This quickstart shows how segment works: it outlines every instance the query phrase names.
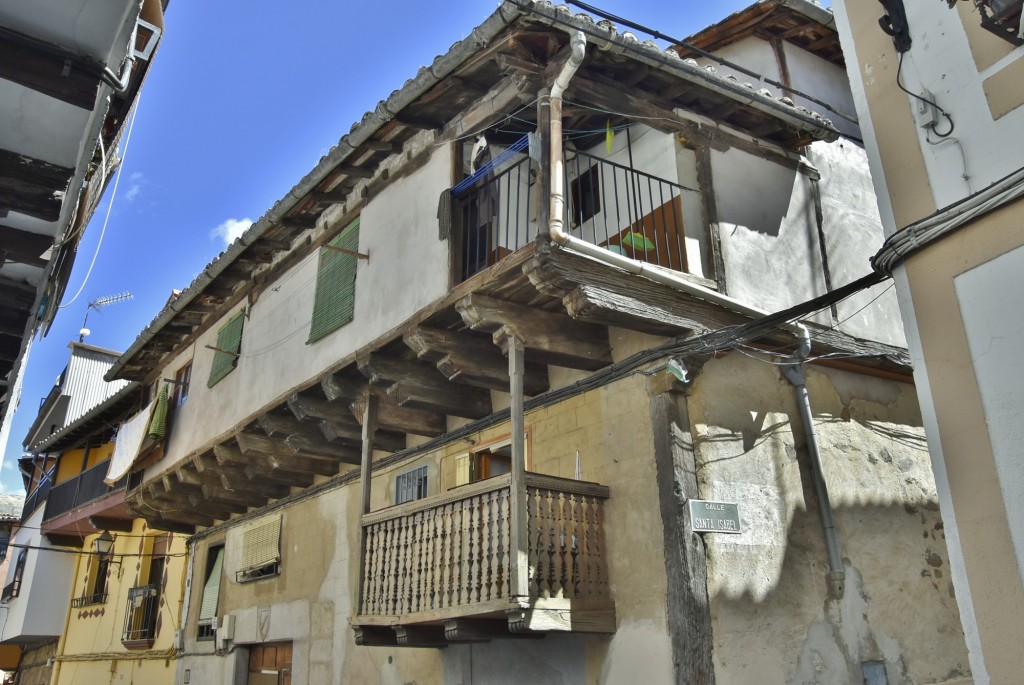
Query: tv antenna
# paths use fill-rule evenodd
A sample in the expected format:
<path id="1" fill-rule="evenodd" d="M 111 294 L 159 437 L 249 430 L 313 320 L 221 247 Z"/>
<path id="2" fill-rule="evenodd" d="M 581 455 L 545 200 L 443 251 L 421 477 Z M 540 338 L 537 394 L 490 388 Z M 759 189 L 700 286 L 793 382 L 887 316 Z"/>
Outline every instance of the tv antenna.
<path id="1" fill-rule="evenodd" d="M 92 333 L 86 326 L 89 314 L 92 309 L 98 310 L 109 305 L 125 301 L 130 301 L 134 297 L 131 292 L 125 291 L 125 292 L 98 298 L 88 303 L 79 338 L 80 343 L 84 342 L 84 338 Z"/>

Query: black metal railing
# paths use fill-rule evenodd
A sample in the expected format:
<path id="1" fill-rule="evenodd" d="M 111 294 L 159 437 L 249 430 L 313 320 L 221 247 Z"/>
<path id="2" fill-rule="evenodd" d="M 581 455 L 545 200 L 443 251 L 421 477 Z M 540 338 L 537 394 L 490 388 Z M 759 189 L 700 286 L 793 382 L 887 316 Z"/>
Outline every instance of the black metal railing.
<path id="1" fill-rule="evenodd" d="M 683 195 L 697 190 L 611 161 L 581 152 L 569 152 L 565 164 L 566 231 L 575 237 L 631 258 L 681 272 L 688 272 L 683 214 Z M 460 280 L 465 280 L 536 239 L 540 221 L 531 216 L 533 205 L 530 200 L 538 191 L 531 182 L 530 158 L 524 156 L 497 175 L 487 176 L 453 195 L 452 220 L 461 238 L 460 261 Z"/>
<path id="2" fill-rule="evenodd" d="M 21 520 L 25 521 L 39 506 L 45 502 L 52 487 L 52 479 L 54 475 L 54 471 L 52 471 L 46 476 L 44 481 L 38 484 L 26 498 L 23 508 Z"/>
<path id="3" fill-rule="evenodd" d="M 103 481 L 109 469 L 110 461 L 106 460 L 88 469 L 77 476 L 52 487 L 46 501 L 46 508 L 44 512 L 43 520 L 47 521 L 98 499 L 111 493 L 124 488 L 126 484 L 126 478 L 122 478 L 111 487 Z"/>
<path id="4" fill-rule="evenodd" d="M 536 229 L 531 230 L 529 211 L 532 189 L 529 157 L 522 156 L 519 160 L 496 175 L 488 175 L 461 192 L 453 195 L 452 217 L 461 234 L 461 280 L 465 280 L 523 246 L 536 237 Z"/>
<path id="5" fill-rule="evenodd" d="M 576 152 L 566 159 L 566 177 L 567 231 L 581 239 L 634 259 L 682 272 L 688 272 L 682 204 L 682 193 L 699 191 L 583 152 Z"/>
<path id="6" fill-rule="evenodd" d="M 92 605 L 104 604 L 107 601 L 108 593 L 97 593 L 73 598 L 71 604 L 73 608 L 79 608 Z"/>
<path id="7" fill-rule="evenodd" d="M 152 641 L 155 637 L 156 623 L 159 607 L 160 597 L 159 586 L 154 584 L 129 588 L 124 630 L 121 642 Z"/>

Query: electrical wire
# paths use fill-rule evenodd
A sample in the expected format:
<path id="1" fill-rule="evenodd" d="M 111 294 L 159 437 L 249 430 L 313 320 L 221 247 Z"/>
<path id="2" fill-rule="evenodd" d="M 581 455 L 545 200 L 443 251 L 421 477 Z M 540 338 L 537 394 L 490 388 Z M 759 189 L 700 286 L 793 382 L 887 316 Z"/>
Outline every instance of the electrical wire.
<path id="1" fill-rule="evenodd" d="M 73 304 L 81 294 L 89 280 L 99 254 L 107 228 L 122 172 L 124 168 L 127 153 L 139 106 L 140 93 L 132 110 L 132 114 L 124 144 L 124 148 L 115 178 L 105 217 L 94 253 L 86 274 L 79 289 L 69 301 L 58 306 L 58 310 L 67 308 Z"/>
<path id="2" fill-rule="evenodd" d="M 954 122 L 948 112 L 936 103 L 926 98 L 916 94 L 910 91 L 901 84 L 901 76 L 904 57 L 907 52 L 900 52 L 898 67 L 896 78 L 896 83 L 899 89 L 908 95 L 934 108 L 944 116 L 949 124 L 949 130 L 944 133 L 939 133 L 935 128 L 934 124 L 929 124 L 924 127 L 940 138 L 945 138 L 951 135 L 955 128 Z"/>
<path id="3" fill-rule="evenodd" d="M 691 51 L 705 58 L 716 62 L 722 65 L 814 103 L 824 108 L 849 122 L 859 126 L 859 122 L 857 118 L 835 109 L 832 105 L 813 96 L 779 82 L 724 58 L 640 24 L 610 13 L 578 0 L 566 0 L 567 3 L 577 6 L 585 11 L 618 24 L 646 33 L 656 39 L 664 41 Z M 521 4 L 515 0 L 508 0 L 524 11 L 535 12 L 531 6 Z M 555 18 L 556 22 L 572 27 L 577 28 L 573 25 Z M 595 38 L 602 38 L 598 34 Z"/>

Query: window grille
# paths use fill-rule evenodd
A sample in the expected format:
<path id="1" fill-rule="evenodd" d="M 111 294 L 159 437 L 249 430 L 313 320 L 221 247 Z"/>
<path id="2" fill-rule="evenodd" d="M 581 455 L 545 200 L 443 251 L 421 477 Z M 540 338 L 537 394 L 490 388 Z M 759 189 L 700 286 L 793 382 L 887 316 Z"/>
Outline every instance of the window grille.
<path id="1" fill-rule="evenodd" d="M 427 489 L 428 477 L 428 467 L 426 465 L 404 473 L 399 474 L 396 478 L 396 491 L 395 504 L 400 504 L 420 499 L 426 497 L 428 493 Z"/>
<path id="2" fill-rule="evenodd" d="M 212 387 L 226 376 L 237 366 L 241 344 L 244 319 L 244 310 L 240 311 L 218 331 L 215 351 L 207 387 Z"/>
<path id="3" fill-rule="evenodd" d="M 344 253 L 325 247 L 320 250 L 311 326 L 307 344 L 316 342 L 351 321 L 354 316 L 355 288 L 358 258 L 353 254 Z M 359 245 L 359 219 L 357 219 L 328 243 L 330 246 L 357 253 Z"/>

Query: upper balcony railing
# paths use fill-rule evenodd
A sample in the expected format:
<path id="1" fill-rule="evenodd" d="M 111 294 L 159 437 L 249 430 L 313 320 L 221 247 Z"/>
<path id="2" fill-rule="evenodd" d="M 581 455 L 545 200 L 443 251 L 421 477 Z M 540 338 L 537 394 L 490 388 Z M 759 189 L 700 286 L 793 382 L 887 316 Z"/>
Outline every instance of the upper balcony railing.
<path id="1" fill-rule="evenodd" d="M 574 152 L 566 162 L 566 231 L 576 237 L 625 256 L 680 272 L 688 272 L 683 216 L 683 194 L 697 190 L 586 153 Z M 525 156 L 496 175 L 485 176 L 469 186 L 453 193 L 452 217 L 461 236 L 461 279 L 465 280 L 534 240 L 547 223 L 547 217 L 536 217 L 535 201 L 538 190 L 532 180 L 529 158 Z"/>
<path id="2" fill-rule="evenodd" d="M 510 530 L 510 474 L 502 475 L 460 487 L 446 493 L 365 515 L 362 520 L 364 541 L 363 589 L 354 625 L 405 625 L 454 619 L 506 615 L 511 625 L 518 619 L 512 613 L 541 605 L 571 613 L 574 604 L 611 611 L 604 544 L 603 504 L 610 494 L 608 488 L 597 484 L 526 473 L 528 538 L 519 548 L 525 548 L 529 570 L 528 597 L 514 597 L 510 585 L 510 564 L 516 545 Z"/>
<path id="3" fill-rule="evenodd" d="M 52 486 L 53 470 L 46 475 L 45 479 L 34 488 L 27 496 L 24 503 L 21 520 L 25 522 L 33 512 L 46 501 Z"/>
<path id="4" fill-rule="evenodd" d="M 48 521 L 118 490 L 124 489 L 127 480 L 123 478 L 110 487 L 104 481 L 110 465 L 109 459 L 90 468 L 78 475 L 51 488 L 47 497 L 43 520 Z"/>

